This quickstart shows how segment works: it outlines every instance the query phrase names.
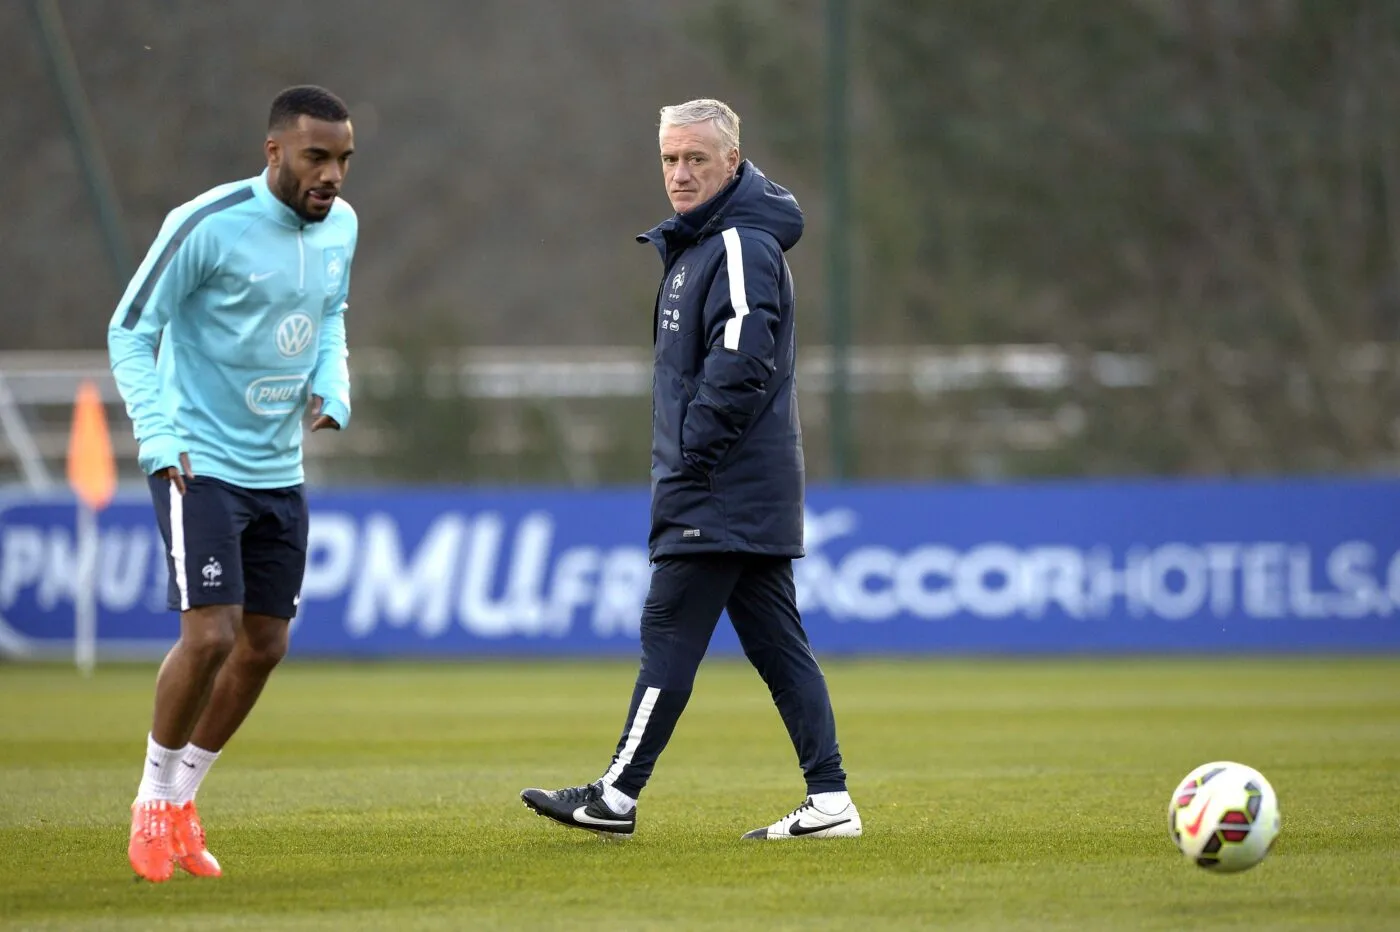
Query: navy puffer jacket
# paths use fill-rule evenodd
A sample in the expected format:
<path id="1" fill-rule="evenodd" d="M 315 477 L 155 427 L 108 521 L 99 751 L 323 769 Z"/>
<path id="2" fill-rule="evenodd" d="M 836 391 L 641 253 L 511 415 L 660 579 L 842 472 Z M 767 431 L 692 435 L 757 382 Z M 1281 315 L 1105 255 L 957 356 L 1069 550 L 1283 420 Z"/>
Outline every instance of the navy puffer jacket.
<path id="1" fill-rule="evenodd" d="M 654 343 L 651 558 L 722 552 L 802 557 L 805 472 L 795 385 L 794 295 L 791 274 L 783 255 L 801 238 L 805 219 L 794 197 L 745 160 L 731 183 L 708 202 L 670 218 L 637 239 L 656 245 L 666 269 L 654 311 Z"/>

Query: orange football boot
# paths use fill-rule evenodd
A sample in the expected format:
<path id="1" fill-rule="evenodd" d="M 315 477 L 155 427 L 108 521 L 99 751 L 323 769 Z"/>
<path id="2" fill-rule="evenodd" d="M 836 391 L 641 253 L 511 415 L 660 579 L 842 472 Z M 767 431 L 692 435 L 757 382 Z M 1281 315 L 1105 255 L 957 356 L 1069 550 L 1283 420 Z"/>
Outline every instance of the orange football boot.
<path id="1" fill-rule="evenodd" d="M 129 839 L 128 855 L 131 866 L 140 877 L 152 882 L 164 882 L 172 877 L 174 852 L 173 830 L 177 809 L 172 803 L 162 800 L 151 800 L 132 804 L 132 820 Z"/>
<path id="2" fill-rule="evenodd" d="M 222 873 L 218 860 L 207 850 L 205 833 L 195 803 L 191 800 L 175 810 L 174 829 L 174 847 L 175 861 L 181 869 L 196 877 L 220 877 Z"/>

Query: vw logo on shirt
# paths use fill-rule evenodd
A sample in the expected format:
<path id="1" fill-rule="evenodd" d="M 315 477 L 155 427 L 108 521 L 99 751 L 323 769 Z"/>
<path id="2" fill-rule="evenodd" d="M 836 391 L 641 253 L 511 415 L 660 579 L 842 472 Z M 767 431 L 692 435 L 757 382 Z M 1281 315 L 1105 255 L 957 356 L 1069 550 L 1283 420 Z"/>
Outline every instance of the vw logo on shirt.
<path id="1" fill-rule="evenodd" d="M 277 350 L 283 357 L 292 358 L 300 355 L 310 346 L 315 329 L 311 318 L 305 313 L 295 312 L 280 320 L 275 333 L 275 339 Z"/>

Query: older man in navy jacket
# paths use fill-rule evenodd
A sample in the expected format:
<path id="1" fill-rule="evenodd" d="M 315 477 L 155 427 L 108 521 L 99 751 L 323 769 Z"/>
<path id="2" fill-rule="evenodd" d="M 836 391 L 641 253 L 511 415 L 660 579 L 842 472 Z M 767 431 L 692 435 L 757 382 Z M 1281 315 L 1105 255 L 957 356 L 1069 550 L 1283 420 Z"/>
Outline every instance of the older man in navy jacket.
<path id="1" fill-rule="evenodd" d="M 676 214 L 639 238 L 656 246 L 665 268 L 653 315 L 654 350 L 651 557 L 654 569 L 641 623 L 642 663 L 621 739 L 606 774 L 592 784 L 551 791 L 529 788 L 520 794 L 528 807 L 563 824 L 615 836 L 631 836 L 636 826 L 636 802 L 689 699 L 694 679 L 722 610 L 727 610 L 747 656 L 764 679 L 792 739 L 806 781 L 807 799 L 791 813 L 744 836 L 753 839 L 824 838 L 861 835 L 862 821 L 847 792 L 827 685 L 808 643 L 796 604 L 792 559 L 803 556 L 804 465 L 796 397 L 793 282 L 783 254 L 799 241 L 805 221 L 795 198 L 739 155 L 739 117 L 722 101 L 698 100 L 661 109 L 660 153 L 666 190 Z"/>

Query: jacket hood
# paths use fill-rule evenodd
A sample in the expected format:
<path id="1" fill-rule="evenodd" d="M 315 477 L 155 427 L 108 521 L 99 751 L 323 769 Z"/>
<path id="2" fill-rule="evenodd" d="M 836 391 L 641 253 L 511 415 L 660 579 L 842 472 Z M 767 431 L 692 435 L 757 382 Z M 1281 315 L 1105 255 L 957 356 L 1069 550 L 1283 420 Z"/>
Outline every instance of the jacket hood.
<path id="1" fill-rule="evenodd" d="M 681 249 L 730 227 L 743 227 L 761 230 L 773 236 L 785 253 L 801 239 L 805 222 L 803 213 L 795 198 L 789 191 L 773 182 L 756 166 L 746 159 L 740 165 L 733 180 L 710 200 L 683 214 L 677 214 L 636 238 L 640 242 L 652 242 L 665 260 L 668 251 Z"/>

